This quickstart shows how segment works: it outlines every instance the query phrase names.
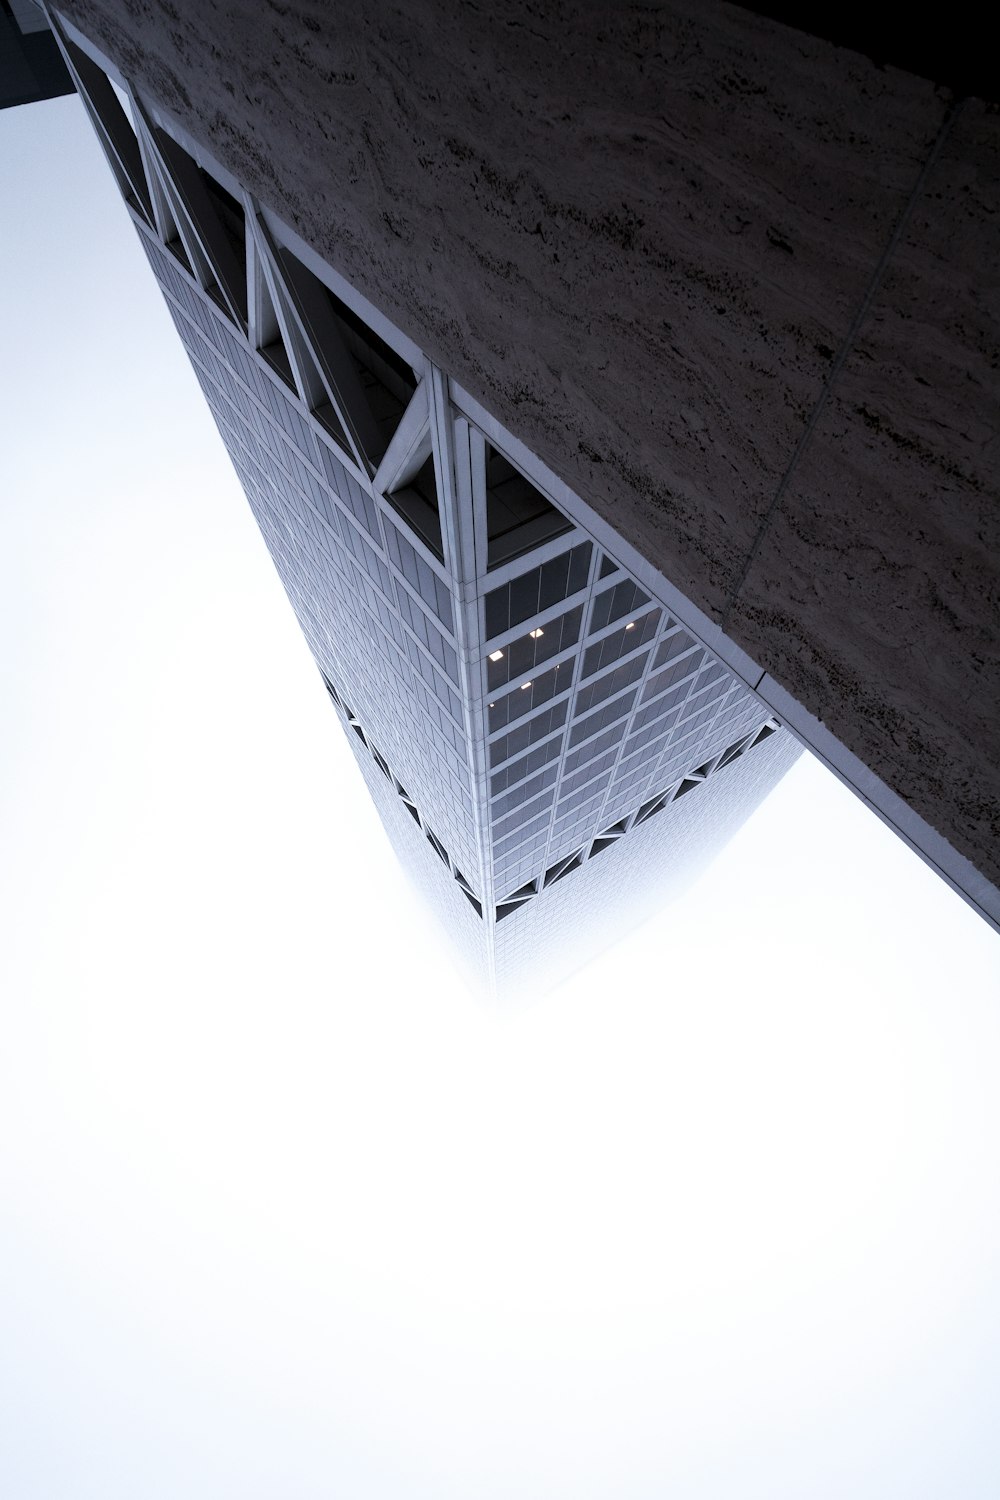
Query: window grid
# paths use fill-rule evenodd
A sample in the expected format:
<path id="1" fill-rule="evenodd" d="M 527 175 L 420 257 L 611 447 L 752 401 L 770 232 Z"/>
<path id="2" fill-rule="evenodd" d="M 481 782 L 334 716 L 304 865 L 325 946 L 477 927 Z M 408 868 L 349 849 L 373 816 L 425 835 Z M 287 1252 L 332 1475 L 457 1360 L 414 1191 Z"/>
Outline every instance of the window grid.
<path id="1" fill-rule="evenodd" d="M 710 768 L 766 715 L 762 705 L 573 523 L 568 521 L 562 551 L 547 543 L 536 567 L 505 567 L 479 582 L 485 621 L 484 687 L 489 689 L 488 804 L 489 845 L 498 882 L 535 880 L 588 845 L 615 815 L 624 830 L 644 794 L 669 776 L 691 772 L 695 756 Z M 317 658 L 334 659 L 338 629 L 363 637 L 380 662 L 381 687 L 414 707 L 431 729 L 421 748 L 441 782 L 464 792 L 465 806 L 453 812 L 474 845 L 469 752 L 450 575 L 352 462 L 332 443 L 330 434 L 260 352 L 243 345 L 227 313 L 212 306 L 147 229 L 141 237 L 276 562 Z M 427 829 L 427 841 L 444 863 L 451 861 L 438 834 Z M 382 776 L 391 776 L 385 756 L 371 749 Z M 475 864 L 463 839 L 462 865 Z M 318 607 L 313 581 L 325 592 Z"/>

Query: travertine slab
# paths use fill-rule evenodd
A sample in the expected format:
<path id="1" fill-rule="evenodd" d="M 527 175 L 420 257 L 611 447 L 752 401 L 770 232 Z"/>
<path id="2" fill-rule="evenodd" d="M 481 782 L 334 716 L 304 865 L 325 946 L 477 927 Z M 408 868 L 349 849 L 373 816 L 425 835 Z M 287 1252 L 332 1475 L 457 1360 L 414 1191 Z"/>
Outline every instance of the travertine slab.
<path id="1" fill-rule="evenodd" d="M 905 763 L 907 801 L 949 838 L 959 825 L 983 872 L 1000 880 L 1000 554 L 998 530 L 1000 239 L 997 186 L 1000 181 L 1000 117 L 975 100 L 961 110 L 923 187 L 872 306 L 780 506 L 775 512 L 726 629 L 744 644 L 768 638 L 770 671 L 890 784 Z"/>

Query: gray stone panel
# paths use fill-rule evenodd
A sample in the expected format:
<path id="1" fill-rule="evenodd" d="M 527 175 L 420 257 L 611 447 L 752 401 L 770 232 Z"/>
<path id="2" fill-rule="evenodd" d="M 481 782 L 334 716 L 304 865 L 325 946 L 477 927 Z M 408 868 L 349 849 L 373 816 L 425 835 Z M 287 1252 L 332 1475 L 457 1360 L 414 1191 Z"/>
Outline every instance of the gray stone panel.
<path id="1" fill-rule="evenodd" d="M 902 752 L 908 761 L 907 800 L 932 825 L 953 838 L 958 819 L 984 873 L 1000 882 L 1000 632 L 1000 561 L 997 548 L 1000 277 L 1000 215 L 987 213 L 1000 181 L 1000 137 L 996 114 L 970 100 L 959 115 L 926 181 L 870 310 L 783 499 L 771 520 L 726 629 L 750 650 L 766 634 L 770 648 L 769 666 L 799 701 L 848 744 L 855 740 L 859 711 L 865 723 L 865 761 L 890 783 Z"/>

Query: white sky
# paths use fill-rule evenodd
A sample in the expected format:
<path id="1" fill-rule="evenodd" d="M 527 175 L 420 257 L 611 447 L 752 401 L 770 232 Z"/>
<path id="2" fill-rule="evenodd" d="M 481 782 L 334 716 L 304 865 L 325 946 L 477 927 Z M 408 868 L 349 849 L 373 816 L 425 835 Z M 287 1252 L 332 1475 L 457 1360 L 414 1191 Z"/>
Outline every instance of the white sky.
<path id="1" fill-rule="evenodd" d="M 463 991 L 402 880 L 133 233 L 75 99 L 0 114 L 2 721 L 0 1160 L 0 1492 L 6 1500 L 270 1498 L 759 1500 L 977 1500 L 999 1494 L 1000 940 L 813 762 L 801 762 L 693 894 L 533 1010 L 498 1014 Z"/>

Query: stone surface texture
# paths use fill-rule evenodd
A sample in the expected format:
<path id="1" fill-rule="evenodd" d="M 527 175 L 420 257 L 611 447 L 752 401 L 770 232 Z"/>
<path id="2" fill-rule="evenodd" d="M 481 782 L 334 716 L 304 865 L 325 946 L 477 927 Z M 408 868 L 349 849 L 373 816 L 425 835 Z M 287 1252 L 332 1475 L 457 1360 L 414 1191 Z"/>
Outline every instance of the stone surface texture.
<path id="1" fill-rule="evenodd" d="M 308 0 L 62 0 L 58 8 L 249 188 L 418 343 L 995 884 L 1000 882 L 1000 817 L 997 440 L 1000 255 L 1000 115 L 984 105 L 717 0 L 607 6 L 604 0 L 370 0 L 353 8 Z"/>

